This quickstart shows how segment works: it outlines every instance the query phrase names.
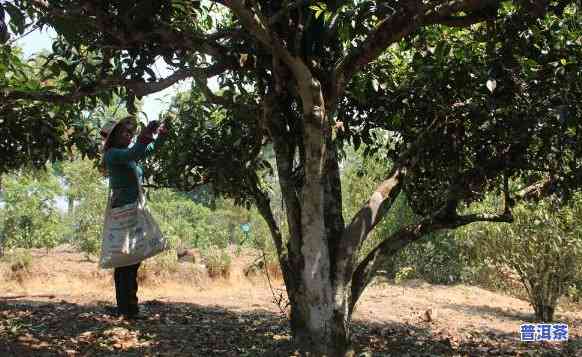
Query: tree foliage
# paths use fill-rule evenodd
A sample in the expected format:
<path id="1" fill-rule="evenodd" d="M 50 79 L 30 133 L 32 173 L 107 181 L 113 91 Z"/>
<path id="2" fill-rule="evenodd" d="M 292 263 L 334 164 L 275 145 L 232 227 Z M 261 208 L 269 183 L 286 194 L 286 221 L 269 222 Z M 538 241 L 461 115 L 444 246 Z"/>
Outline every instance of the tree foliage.
<path id="1" fill-rule="evenodd" d="M 397 133 L 389 144 L 388 157 L 394 162 L 413 161 L 415 165 L 408 165 L 409 183 L 406 188 L 416 212 L 425 214 L 441 206 L 454 195 L 459 195 L 468 202 L 482 197 L 489 187 L 500 186 L 500 177 L 528 176 L 532 180 L 541 179 L 544 173 L 550 175 L 564 193 L 578 188 L 581 182 L 579 157 L 582 149 L 579 99 L 581 94 L 580 71 L 576 64 L 582 56 L 580 38 L 582 29 L 577 23 L 579 16 L 576 9 L 563 18 L 549 17 L 531 27 L 531 19 L 518 16 L 515 9 L 509 8 L 507 17 L 492 25 L 480 24 L 470 29 L 424 29 L 386 54 L 386 59 L 362 74 L 360 82 L 356 79 L 345 104 L 347 114 L 344 125 L 358 130 L 347 130 L 346 135 L 356 144 L 361 142 L 378 147 L 378 142 L 369 131 L 378 127 Z M 415 152 L 402 155 L 411 146 Z M 379 88 L 373 83 L 383 83 Z M 422 145 L 415 147 L 420 140 Z"/>
<path id="2" fill-rule="evenodd" d="M 50 102 L 32 101 L 20 99 L 15 101 L 3 100 L 0 104 L 0 155 L 4 158 L 0 163 L 0 174 L 29 165 L 33 165 L 37 168 L 43 168 L 48 161 L 54 162 L 72 156 L 73 148 L 81 150 L 82 154 L 95 158 L 98 151 L 95 139 L 97 135 L 95 125 L 88 121 L 83 113 L 84 106 L 77 103 L 56 105 Z M 41 69 L 46 60 L 41 59 L 36 63 L 23 62 L 19 49 L 6 46 L 0 46 L 0 87 L 5 95 L 7 90 L 24 94 L 46 89 L 58 91 L 67 89 L 61 87 L 61 78 L 48 78 L 42 76 Z"/>

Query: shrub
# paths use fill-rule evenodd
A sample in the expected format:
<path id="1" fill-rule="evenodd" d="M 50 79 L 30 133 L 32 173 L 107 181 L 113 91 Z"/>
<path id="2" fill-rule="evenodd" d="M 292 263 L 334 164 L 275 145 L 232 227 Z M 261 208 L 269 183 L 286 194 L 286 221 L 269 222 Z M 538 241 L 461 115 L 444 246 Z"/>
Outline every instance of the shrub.
<path id="1" fill-rule="evenodd" d="M 177 273 L 179 270 L 179 264 L 175 252 L 169 251 L 164 252 L 143 262 L 138 271 L 138 280 L 140 283 L 157 284 L 168 279 L 171 275 Z"/>
<path id="2" fill-rule="evenodd" d="M 208 271 L 208 273 L 211 278 L 215 278 L 220 277 L 227 278 L 230 276 L 231 258 L 229 254 L 225 250 L 220 248 L 216 246 L 211 246 L 203 251 L 203 259 L 205 260 Z"/>
<path id="3" fill-rule="evenodd" d="M 393 259 L 393 271 L 397 272 L 406 267 L 411 267 L 415 270 L 416 277 L 435 284 L 445 284 L 457 282 L 461 279 L 462 269 L 463 265 L 461 247 L 458 242 L 452 234 L 442 233 L 434 235 L 430 235 L 405 247 Z"/>
<path id="4" fill-rule="evenodd" d="M 574 302 L 575 302 L 579 303 L 582 298 L 582 289 L 577 285 L 581 285 L 575 283 L 568 287 L 567 292 L 567 296 Z"/>
<path id="5" fill-rule="evenodd" d="M 54 206 L 54 201 L 61 192 L 60 184 L 48 166 L 46 171 L 40 171 L 29 170 L 6 175 L 2 182 L 4 191 L 3 200 L 5 204 L 0 215 L 2 232 L 0 234 L 3 238 L 1 243 L 8 248 L 52 248 L 62 241 L 65 226 L 61 217 Z"/>
<path id="6" fill-rule="evenodd" d="M 13 272 L 22 270 L 23 271 L 29 271 L 32 264 L 32 256 L 29 251 L 23 250 L 25 251 L 20 251 L 13 254 L 7 257 L 7 261 L 9 262 L 10 268 Z"/>
<path id="7" fill-rule="evenodd" d="M 224 248 L 228 245 L 230 238 L 227 222 L 229 221 L 225 217 L 226 213 L 219 210 L 213 211 L 209 208 L 192 201 L 192 198 L 187 195 L 174 192 L 170 190 L 157 190 L 150 193 L 148 204 L 162 231 L 169 239 L 170 244 L 173 248 L 192 247 L 203 249 L 212 245 L 214 245 Z"/>
<path id="8" fill-rule="evenodd" d="M 496 268 L 499 275 L 505 273 L 508 266 L 516 273 L 524 288 L 528 299 L 534 309 L 537 320 L 551 322 L 559 299 L 576 280 L 578 268 L 582 259 L 582 231 L 578 221 L 582 214 L 582 195 L 578 194 L 571 205 L 560 207 L 555 199 L 549 199 L 534 203 L 524 203 L 514 208 L 515 223 L 511 224 L 478 224 L 467 228 L 469 238 L 476 242 L 474 248 L 479 250 L 479 256 L 490 260 Z"/>
<path id="9" fill-rule="evenodd" d="M 101 197 L 97 196 L 92 199 L 85 199 L 81 201 L 79 205 L 69 217 L 72 234 L 72 244 L 82 252 L 84 253 L 87 259 L 99 254 L 101 247 L 101 237 L 103 226 L 103 216 L 105 212 L 106 195 L 105 191 Z"/>
<path id="10" fill-rule="evenodd" d="M 395 275 L 395 284 L 399 284 L 407 280 L 414 279 L 417 275 L 414 267 L 402 267 Z"/>
<path id="11" fill-rule="evenodd" d="M 32 264 L 32 256 L 29 251 L 25 250 L 20 250 L 11 254 L 7 254 L 1 259 L 6 262 L 9 267 L 9 272 L 8 272 L 10 280 L 16 280 L 19 282 L 23 282 L 26 276 L 30 273 Z"/>

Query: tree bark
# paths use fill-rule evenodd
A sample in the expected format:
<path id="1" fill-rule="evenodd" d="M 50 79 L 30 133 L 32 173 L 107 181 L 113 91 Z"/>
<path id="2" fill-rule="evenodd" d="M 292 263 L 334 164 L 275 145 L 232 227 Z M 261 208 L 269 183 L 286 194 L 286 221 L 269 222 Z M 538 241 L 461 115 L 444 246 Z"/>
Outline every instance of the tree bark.
<path id="1" fill-rule="evenodd" d="M 553 322 L 554 311 L 554 307 L 545 305 L 536 305 L 535 308 L 536 320 L 549 323 Z"/>
<path id="2" fill-rule="evenodd" d="M 304 165 L 305 175 L 301 195 L 302 208 L 301 213 L 301 231 L 304 238 L 300 253 L 303 261 L 301 275 L 303 290 L 295 296 L 294 310 L 292 314 L 293 321 L 304 326 L 292 326 L 296 339 L 302 344 L 306 344 L 317 353 L 325 354 L 335 345 L 332 323 L 334 315 L 334 293 L 330 276 L 330 255 L 326 233 L 324 209 L 325 204 L 324 195 L 325 191 L 324 172 L 326 158 L 325 133 L 326 118 L 320 84 L 311 76 L 307 67 L 299 66 L 294 72 L 303 76 L 298 80 L 303 105 L 304 121 L 305 128 L 303 138 L 305 149 L 305 161 Z M 317 348 L 316 343 L 320 345 L 321 349 Z"/>
<path id="3" fill-rule="evenodd" d="M 322 319 L 320 314 L 313 312 L 324 307 L 313 304 L 313 300 L 308 291 L 299 291 L 293 294 L 294 299 L 291 303 L 291 327 L 293 334 L 293 338 L 301 349 L 313 353 L 318 356 L 354 356 L 354 350 L 350 339 L 351 333 L 351 316 L 347 310 L 343 310 L 336 308 L 332 308 L 332 313 L 330 318 Z M 345 301 L 343 306 L 347 306 L 346 291 L 337 291 L 338 296 L 342 296 Z"/>
<path id="4" fill-rule="evenodd" d="M 320 83 L 300 59 L 294 59 L 288 64 L 296 80 L 301 99 L 303 120 L 297 132 L 291 132 L 292 123 L 284 118 L 281 110 L 274 110 L 272 105 L 265 108 L 269 112 L 270 128 L 274 143 L 281 188 L 286 207 L 290 234 L 288 248 L 290 273 L 287 290 L 291 308 L 290 315 L 291 330 L 295 341 L 302 349 L 318 355 L 335 356 L 349 355 L 351 349 L 349 325 L 350 320 L 346 290 L 342 285 L 339 290 L 333 283 L 331 266 L 333 258 L 330 252 L 331 235 L 340 235 L 344 229 L 341 211 L 341 194 L 339 188 L 339 169 L 335 152 L 327 153 L 330 140 L 330 130 Z M 289 139 L 293 134 L 301 134 L 303 146 Z M 287 105 L 279 92 L 277 99 L 279 105 Z M 299 149 L 299 167 L 293 167 Z M 298 178 L 297 170 L 302 171 Z M 332 171 L 328 178 L 327 171 Z"/>
<path id="5" fill-rule="evenodd" d="M 6 235 L 2 232 L 0 232 L 0 257 L 3 257 L 4 255 L 4 248 L 6 237 Z"/>

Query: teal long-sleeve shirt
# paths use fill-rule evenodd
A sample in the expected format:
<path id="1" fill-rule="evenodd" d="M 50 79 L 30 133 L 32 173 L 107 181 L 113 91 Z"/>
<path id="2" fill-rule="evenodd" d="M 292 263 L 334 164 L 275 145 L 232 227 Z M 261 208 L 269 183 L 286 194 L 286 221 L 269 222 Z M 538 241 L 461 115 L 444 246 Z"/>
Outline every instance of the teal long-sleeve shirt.
<path id="1" fill-rule="evenodd" d="M 137 162 L 151 155 L 154 151 L 158 143 L 155 141 L 148 145 L 137 143 L 130 147 L 125 149 L 112 148 L 107 151 L 104 156 L 104 160 L 109 177 L 110 187 L 113 193 L 111 200 L 111 207 L 119 207 L 137 201 L 138 197 L 138 183 L 136 179 L 142 182 L 143 176 L 143 171 Z"/>

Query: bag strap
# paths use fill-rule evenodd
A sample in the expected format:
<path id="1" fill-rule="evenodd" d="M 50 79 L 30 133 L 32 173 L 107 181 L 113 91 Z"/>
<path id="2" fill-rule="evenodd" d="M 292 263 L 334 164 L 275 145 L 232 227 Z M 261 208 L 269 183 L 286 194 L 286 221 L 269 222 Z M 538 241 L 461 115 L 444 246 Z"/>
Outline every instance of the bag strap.
<path id="1" fill-rule="evenodd" d="M 105 228 L 107 224 L 107 222 L 110 216 L 111 208 L 111 201 L 112 193 L 111 186 L 109 183 L 108 188 L 107 203 L 104 216 L 103 227 L 102 236 L 103 236 L 105 232 Z"/>
<path id="2" fill-rule="evenodd" d="M 107 194 L 108 199 L 107 200 L 106 213 L 110 213 L 109 212 L 111 208 L 111 205 L 112 191 L 110 183 L 108 186 L 108 196 Z"/>
<path id="3" fill-rule="evenodd" d="M 138 174 L 137 163 L 135 163 L 135 165 L 133 169 L 135 178 L 137 182 L 138 190 L 138 202 L 141 206 L 145 206 L 145 198 L 143 194 L 143 187 L 140 179 Z"/>

